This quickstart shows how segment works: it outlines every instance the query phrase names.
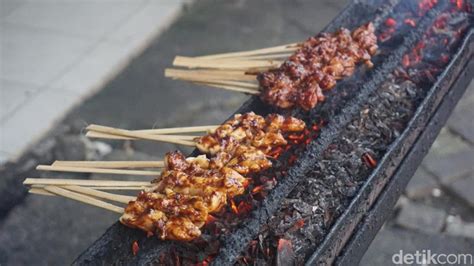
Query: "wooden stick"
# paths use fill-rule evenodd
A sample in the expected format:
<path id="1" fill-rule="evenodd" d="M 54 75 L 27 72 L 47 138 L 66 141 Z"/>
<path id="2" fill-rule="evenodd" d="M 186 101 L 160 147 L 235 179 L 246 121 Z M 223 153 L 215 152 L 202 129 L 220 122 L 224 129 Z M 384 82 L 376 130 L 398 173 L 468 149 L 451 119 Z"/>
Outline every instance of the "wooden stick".
<path id="1" fill-rule="evenodd" d="M 157 135 L 162 134 L 183 133 L 209 132 L 209 131 L 213 130 L 219 126 L 215 125 L 208 125 L 206 126 L 182 127 L 171 128 L 157 129 L 133 130 L 132 132 L 136 132 Z M 137 138 L 120 136 L 118 135 L 102 133 L 93 131 L 86 132 L 86 137 L 95 138 L 115 139 L 126 140 L 135 140 L 139 138 Z M 189 140 L 200 136 L 191 136 L 179 135 L 185 140 Z M 94 127 L 98 125 L 93 124 L 89 127 Z"/>
<path id="2" fill-rule="evenodd" d="M 225 80 L 248 81 L 256 81 L 256 75 L 254 74 L 247 73 L 244 71 L 222 70 L 211 69 L 209 70 L 200 69 L 196 70 L 184 69 L 180 69 L 166 68 L 165 71 L 165 76 L 176 79 L 186 79 L 189 77 L 193 77 L 212 78 Z"/>
<path id="3" fill-rule="evenodd" d="M 153 187 L 153 184 L 150 183 L 148 186 L 103 186 L 82 186 L 80 187 L 91 188 L 97 190 L 118 190 L 129 191 L 144 190 L 149 189 Z M 31 185 L 31 189 L 41 189 L 46 185 Z M 63 187 L 65 186 L 61 186 L 59 187 Z"/>
<path id="4" fill-rule="evenodd" d="M 160 135 L 164 135 L 180 133 L 192 133 L 203 132 L 207 132 L 214 129 L 218 127 L 220 125 L 205 125 L 203 126 L 196 126 L 184 127 L 164 128 L 156 129 L 134 130 L 130 130 L 128 131 L 134 132 L 152 134 Z M 99 125 L 93 124 L 91 124 L 86 128 L 88 131 L 89 127 L 94 127 Z"/>
<path id="5" fill-rule="evenodd" d="M 209 83 L 221 85 L 227 85 L 244 88 L 250 89 L 259 90 L 259 86 L 257 83 L 253 83 L 237 81 L 227 80 L 223 80 L 219 79 L 194 76 L 190 76 L 182 79 L 194 82 L 203 83 Z"/>
<path id="6" fill-rule="evenodd" d="M 68 198 L 88 204 L 115 212 L 119 213 L 123 213 L 124 212 L 124 208 L 105 202 L 94 198 L 89 196 L 84 195 L 64 189 L 59 187 L 51 186 L 45 186 L 44 189 L 48 192 Z"/>
<path id="7" fill-rule="evenodd" d="M 95 187 L 90 187 L 88 188 L 93 188 L 97 190 L 128 190 L 132 191 L 139 190 L 144 190 L 152 186 L 143 187 L 145 186 L 137 187 L 139 186 L 116 187 L 108 186 L 103 187 L 97 186 Z"/>
<path id="8" fill-rule="evenodd" d="M 113 168 L 117 169 L 124 168 L 160 168 L 164 167 L 164 161 L 56 161 L 51 165 L 56 166 L 64 166 L 81 167 L 104 168 Z"/>
<path id="9" fill-rule="evenodd" d="M 277 53 L 279 54 L 274 54 L 258 55 L 252 56 L 238 57 L 246 60 L 254 60 L 259 59 L 257 60 L 264 59 L 272 59 L 283 58 L 287 58 L 291 56 L 293 54 L 291 53 Z"/>
<path id="10" fill-rule="evenodd" d="M 85 136 L 91 138 L 116 139 L 114 140 L 137 140 L 141 138 L 127 137 L 104 133 L 97 132 L 93 131 L 88 131 Z M 193 140 L 198 137 L 201 137 L 197 135 L 165 135 L 149 134 L 151 135 L 164 136 L 166 139 L 167 137 L 171 138 L 183 140 Z"/>
<path id="11" fill-rule="evenodd" d="M 127 204 L 131 201 L 135 200 L 137 198 L 130 196 L 120 195 L 116 194 L 99 191 L 99 187 L 94 187 L 94 189 L 86 187 L 76 186 L 64 186 L 63 188 L 72 191 L 78 192 L 85 195 L 89 195 L 97 198 L 101 198 Z M 34 187 L 30 188 L 28 192 L 34 194 L 49 196 L 54 196 L 56 195 L 45 190 L 43 185 L 39 187 Z"/>
<path id="12" fill-rule="evenodd" d="M 161 172 L 157 171 L 132 170 L 112 169 L 99 168 L 81 167 L 60 166 L 46 165 L 38 165 L 36 168 L 37 170 L 48 171 L 72 172 L 85 173 L 89 173 L 112 174 L 116 174 L 133 175 L 156 176 L 161 174 Z"/>
<path id="13" fill-rule="evenodd" d="M 178 66 L 192 68 L 205 68 L 228 69 L 243 70 L 259 68 L 265 68 L 265 69 L 278 67 L 284 62 L 277 60 L 213 60 L 176 56 L 173 62 L 173 66 Z"/>
<path id="14" fill-rule="evenodd" d="M 199 58 L 204 59 L 216 59 L 238 57 L 256 55 L 275 53 L 289 51 L 294 51 L 298 49 L 298 47 L 299 43 L 290 43 L 292 44 L 288 44 L 271 47 L 253 50 L 237 52 L 224 53 L 204 56 L 197 57 Z"/>
<path id="15" fill-rule="evenodd" d="M 71 191 L 76 192 L 98 198 L 100 198 L 114 201 L 127 204 L 131 201 L 137 200 L 136 199 L 136 197 L 131 196 L 121 195 L 105 192 L 90 188 L 83 187 L 79 186 L 66 186 L 62 188 L 64 188 Z"/>
<path id="16" fill-rule="evenodd" d="M 127 181 L 105 180 L 97 180 L 75 179 L 62 179 L 40 178 L 26 178 L 23 183 L 25 185 L 43 185 L 45 186 L 50 185 L 63 186 L 72 185 L 98 187 L 149 187 L 153 185 L 148 181 Z"/>
<path id="17" fill-rule="evenodd" d="M 248 94 L 255 95 L 259 95 L 260 93 L 260 91 L 252 89 L 248 89 L 234 86 L 222 85 L 215 84 L 211 83 L 197 82 L 194 83 L 204 85 L 211 87 L 227 90 L 231 91 L 235 91 Z"/>
<path id="18" fill-rule="evenodd" d="M 127 137 L 138 138 L 150 140 L 166 142 L 194 147 L 195 143 L 191 141 L 178 139 L 164 135 L 153 135 L 144 133 L 121 129 L 115 128 L 96 125 L 91 125 L 87 127 L 88 130 L 115 135 Z"/>
<path id="19" fill-rule="evenodd" d="M 42 188 L 37 187 L 39 188 L 34 187 L 36 188 L 30 188 L 28 191 L 29 193 L 41 195 L 48 196 L 54 196 L 56 195 L 45 190 L 41 187 Z"/>

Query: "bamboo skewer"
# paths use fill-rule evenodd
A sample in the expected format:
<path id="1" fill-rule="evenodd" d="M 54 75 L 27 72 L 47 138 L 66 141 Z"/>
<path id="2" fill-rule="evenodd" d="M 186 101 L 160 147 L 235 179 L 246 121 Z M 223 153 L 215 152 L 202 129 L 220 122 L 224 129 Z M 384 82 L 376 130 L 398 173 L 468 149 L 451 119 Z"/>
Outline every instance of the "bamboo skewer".
<path id="1" fill-rule="evenodd" d="M 236 59 L 217 60 L 213 60 L 198 58 L 176 56 L 173 62 L 173 65 L 176 66 L 192 68 L 213 68 L 229 70 L 246 70 L 256 68 L 275 68 L 280 66 L 284 62 L 279 60 L 269 60 L 271 59 L 263 60 L 248 60 L 242 59 L 234 60 Z"/>
<path id="2" fill-rule="evenodd" d="M 43 189 L 48 192 L 57 195 L 72 199 L 78 201 L 91 205 L 119 213 L 123 213 L 124 212 L 124 208 L 99 200 L 90 196 L 84 195 L 79 193 L 73 192 L 63 188 L 52 186 L 45 186 Z"/>
<path id="3" fill-rule="evenodd" d="M 36 168 L 37 170 L 48 171 L 72 172 L 87 173 L 113 174 L 133 175 L 156 176 L 161 174 L 161 172 L 157 171 L 134 170 L 111 169 L 104 168 L 82 167 L 65 166 L 43 165 L 38 165 Z"/>
<path id="4" fill-rule="evenodd" d="M 64 186 L 60 188 L 65 189 L 85 195 L 91 196 L 96 198 L 100 198 L 127 204 L 131 201 L 135 200 L 136 197 L 129 196 L 111 193 L 100 191 L 96 188 L 92 189 L 92 188 L 77 186 Z M 34 187 L 30 188 L 28 192 L 33 194 L 37 194 L 51 196 L 56 196 L 54 194 L 45 190 L 43 186 L 39 187 Z"/>
<path id="5" fill-rule="evenodd" d="M 265 54 L 269 54 L 283 52 L 294 51 L 298 49 L 299 43 L 291 43 L 289 44 L 282 45 L 271 47 L 258 49 L 246 51 L 236 52 L 224 53 L 197 57 L 197 58 L 204 59 L 213 59 L 232 58 L 236 58 L 248 56 L 260 55 Z"/>
<path id="6" fill-rule="evenodd" d="M 131 137 L 127 137 L 118 135 L 114 135 L 92 131 L 88 131 L 85 136 L 91 138 L 104 138 L 108 139 L 125 140 L 136 140 L 141 138 Z M 163 136 L 166 138 L 174 138 L 182 140 L 192 140 L 200 136 L 196 135 L 155 135 L 158 136 Z M 149 135 L 153 135 L 155 134 L 151 134 Z"/>
<path id="7" fill-rule="evenodd" d="M 191 141 L 178 138 L 172 136 L 162 135 L 154 135 L 133 131 L 102 126 L 96 125 L 91 125 L 86 128 L 89 130 L 98 132 L 126 137 L 138 138 L 142 139 L 160 141 L 189 146 L 195 147 L 195 143 Z"/>
<path id="8" fill-rule="evenodd" d="M 160 168 L 164 167 L 164 161 L 55 161 L 51 166 L 58 166 L 79 167 L 102 168 L 113 168 L 117 169 L 124 168 Z"/>
<path id="9" fill-rule="evenodd" d="M 135 200 L 137 198 L 132 196 L 121 195 L 105 192 L 90 188 L 83 187 L 79 186 L 66 186 L 62 188 L 64 188 L 68 190 L 90 196 L 109 200 L 127 204 L 131 201 Z"/>
<path id="10" fill-rule="evenodd" d="M 133 191 L 150 189 L 152 186 L 150 182 L 150 185 L 146 186 L 125 186 L 121 187 L 113 186 L 80 186 L 86 188 L 91 188 L 96 190 L 107 191 L 113 190 L 116 191 Z M 31 189 L 41 189 L 45 186 L 43 185 L 33 185 L 32 184 Z M 61 186 L 59 187 L 63 187 L 65 186 Z"/>
<path id="11" fill-rule="evenodd" d="M 196 82 L 196 84 L 205 85 L 210 87 L 222 89 L 231 91 L 235 91 L 252 95 L 259 95 L 260 93 L 260 91 L 252 89 L 245 88 L 234 86 L 224 85 L 220 85 L 212 83 L 206 82 Z"/>
<path id="12" fill-rule="evenodd" d="M 173 62 L 174 66 L 189 68 L 188 70 L 180 69 L 165 69 L 165 76 L 171 78 L 189 81 L 197 84 L 254 95 L 259 95 L 259 84 L 257 83 L 256 74 L 262 71 L 267 71 L 273 68 L 277 68 L 300 47 L 300 43 L 289 44 L 247 51 L 224 53 L 204 56 L 190 57 L 176 56 Z M 251 82 L 250 86 L 247 82 Z"/>
<path id="13" fill-rule="evenodd" d="M 83 186 L 89 188 L 93 188 L 97 190 L 120 190 L 129 191 L 144 190 L 150 187 L 152 186 L 145 187 L 141 186 L 143 187 L 134 186 L 120 187 L 106 186 L 102 187 L 98 186 L 94 187 L 91 187 Z"/>
<path id="14" fill-rule="evenodd" d="M 61 179 L 39 178 L 26 178 L 23 183 L 24 185 L 37 186 L 46 186 L 50 185 L 55 186 L 79 186 L 102 187 L 149 187 L 154 185 L 148 181 L 128 181 L 106 180 L 96 180 L 74 179 Z"/>
<path id="15" fill-rule="evenodd" d="M 292 53 L 277 53 L 275 54 L 269 54 L 259 55 L 251 56 L 241 57 L 244 58 L 246 60 L 250 60 L 271 59 L 282 58 L 286 58 L 292 55 Z"/>
<path id="16" fill-rule="evenodd" d="M 42 187 L 33 187 L 35 188 L 30 188 L 28 191 L 29 193 L 41 195 L 48 196 L 54 196 L 56 195 L 52 193 L 47 191 Z"/>
<path id="17" fill-rule="evenodd" d="M 165 128 L 157 129 L 133 130 L 130 130 L 131 132 L 144 133 L 156 135 L 164 135 L 180 133 L 192 133 L 203 132 L 207 132 L 214 129 L 218 127 L 220 125 L 207 125 L 203 126 L 199 126 L 183 127 Z M 85 129 L 89 130 L 99 125 L 91 124 Z"/>
<path id="18" fill-rule="evenodd" d="M 209 78 L 219 79 L 224 80 L 229 80 L 250 81 L 256 81 L 256 76 L 257 75 L 242 71 L 215 70 L 217 69 L 207 70 L 196 70 L 180 69 L 167 68 L 165 71 L 165 77 L 168 77 L 178 79 L 182 79 L 194 77 Z"/>
<path id="19" fill-rule="evenodd" d="M 199 77 L 192 77 L 192 76 L 187 78 L 188 81 L 190 81 L 198 83 L 212 83 L 222 85 L 229 85 L 237 87 L 245 88 L 250 89 L 257 91 L 259 90 L 259 85 L 256 83 L 245 82 L 239 81 L 225 80 L 213 78 Z"/>

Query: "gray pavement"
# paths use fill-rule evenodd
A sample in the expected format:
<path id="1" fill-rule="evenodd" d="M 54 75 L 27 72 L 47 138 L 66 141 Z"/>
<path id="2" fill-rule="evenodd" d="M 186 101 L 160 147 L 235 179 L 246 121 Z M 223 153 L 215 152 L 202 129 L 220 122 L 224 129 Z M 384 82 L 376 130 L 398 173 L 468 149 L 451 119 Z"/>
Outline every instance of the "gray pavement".
<path id="1" fill-rule="evenodd" d="M 162 73 L 172 60 L 174 54 L 191 55 L 257 48 L 300 40 L 318 31 L 341 10 L 346 1 L 283 1 L 225 1 L 202 0 L 185 9 L 182 16 L 166 31 L 156 39 L 120 73 L 100 90 L 70 112 L 63 121 L 38 142 L 15 163 L 9 163 L 0 167 L 0 192 L 3 196 L 0 200 L 0 265 L 60 265 L 67 264 L 104 232 L 109 225 L 117 219 L 118 215 L 66 200 L 26 194 L 21 184 L 22 177 L 47 176 L 31 169 L 38 163 L 49 163 L 57 159 L 106 159 L 110 160 L 133 159 L 143 160 L 160 158 L 164 152 L 178 148 L 177 146 L 143 142 L 114 142 L 90 141 L 83 138 L 83 129 L 89 122 L 131 129 L 217 123 L 228 117 L 248 96 L 206 88 L 164 78 Z M 471 236 L 474 212 L 468 198 L 457 190 L 456 182 L 467 179 L 466 183 L 472 185 L 472 167 L 464 161 L 473 153 L 472 128 L 451 119 L 406 192 L 405 200 L 398 204 L 393 216 L 378 236 L 363 260 L 364 264 L 380 265 L 407 242 L 414 243 L 413 248 L 431 247 L 432 243 L 443 241 L 454 251 L 463 251 L 472 246 L 472 239 L 465 240 L 463 236 Z M 453 115 L 467 120 L 474 115 L 470 106 L 474 106 L 474 82 Z M 433 220 L 426 220 L 429 230 L 421 230 L 417 225 L 417 208 L 422 208 Z M 439 161 L 457 158 L 450 172 L 438 165 Z M 117 177 L 97 175 L 84 175 L 80 178 L 104 179 Z M 67 178 L 78 177 L 78 175 L 55 175 Z M 437 249 L 445 248 L 438 244 Z"/>
<path id="2" fill-rule="evenodd" d="M 15 159 L 59 120 L 76 104 L 100 88 L 126 65 L 129 60 L 143 49 L 161 30 L 165 28 L 180 11 L 184 0 L 123 0 L 105 1 L 99 0 L 77 1 L 45 0 L 0 0 L 0 53 L 2 64 L 0 71 L 0 163 Z M 26 128 L 24 121 L 29 121 Z"/>

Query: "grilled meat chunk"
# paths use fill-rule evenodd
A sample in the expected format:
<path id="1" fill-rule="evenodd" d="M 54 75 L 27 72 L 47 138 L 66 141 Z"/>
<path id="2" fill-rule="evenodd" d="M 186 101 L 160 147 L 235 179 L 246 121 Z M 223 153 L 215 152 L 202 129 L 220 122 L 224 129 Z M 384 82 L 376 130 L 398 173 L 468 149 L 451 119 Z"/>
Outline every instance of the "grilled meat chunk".
<path id="1" fill-rule="evenodd" d="M 290 108 L 297 106 L 305 110 L 309 110 L 315 107 L 318 102 L 324 101 L 324 96 L 321 91 L 332 89 L 338 80 L 352 75 L 357 64 L 362 62 L 372 68 L 371 56 L 375 54 L 377 50 L 377 39 L 375 33 L 375 28 L 371 22 L 356 29 L 352 33 L 348 30 L 343 28 L 333 34 L 325 33 L 320 34 L 305 41 L 295 53 L 278 68 L 265 72 L 261 73 L 257 76 L 262 92 L 260 95 L 263 101 L 283 109 Z"/>

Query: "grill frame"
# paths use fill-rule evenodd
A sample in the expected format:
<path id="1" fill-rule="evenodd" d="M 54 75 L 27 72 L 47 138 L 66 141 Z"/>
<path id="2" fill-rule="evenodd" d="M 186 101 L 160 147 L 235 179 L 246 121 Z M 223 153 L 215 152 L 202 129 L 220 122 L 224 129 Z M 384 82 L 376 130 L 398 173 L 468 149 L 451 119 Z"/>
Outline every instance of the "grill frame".
<path id="1" fill-rule="evenodd" d="M 380 167 L 388 159 L 384 159 L 374 171 L 342 216 L 338 218 L 323 242 L 309 259 L 308 264 L 319 262 L 326 263 L 336 262 L 340 263 L 351 262 L 362 257 L 361 253 L 365 251 L 383 222 L 386 218 L 386 213 L 390 213 L 391 207 L 386 206 L 383 210 L 379 210 L 380 203 L 385 197 L 398 198 L 403 186 L 399 186 L 394 190 L 390 189 L 381 193 L 383 186 L 377 186 L 373 193 L 379 195 L 378 199 L 375 194 L 370 200 L 364 201 L 363 193 L 370 193 L 370 187 L 374 187 L 372 183 L 383 174 Z M 117 222 L 99 239 L 75 260 L 74 264 L 98 264 L 107 263 L 122 264 L 137 263 L 141 264 L 153 262 L 159 254 L 166 250 L 187 248 L 186 244 L 179 245 L 171 241 L 165 242 L 154 239 L 146 239 L 140 231 L 126 228 Z M 459 53 L 455 56 L 423 101 L 404 133 L 413 126 L 415 118 L 420 114 L 422 108 L 429 108 L 433 111 L 441 103 L 449 100 L 442 97 L 450 87 L 444 86 L 444 94 L 434 93 L 443 80 L 451 80 L 457 78 L 447 74 L 456 60 L 465 60 L 460 53 L 465 49 L 460 49 Z M 398 1 L 369 0 L 365 1 L 352 1 L 323 31 L 332 31 L 342 26 L 351 25 L 353 12 L 366 8 L 372 8 L 384 5 L 394 6 Z M 378 78 L 370 77 L 377 82 L 366 85 L 367 91 L 366 95 L 359 95 L 360 102 L 349 104 L 353 112 L 358 111 L 356 107 L 363 103 L 366 96 L 386 79 L 382 77 L 400 63 L 400 59 L 409 46 L 397 51 L 397 55 L 385 65 L 376 69 L 381 69 L 378 73 Z M 263 207 L 253 214 L 252 219 L 243 227 L 236 230 L 240 236 L 245 235 L 247 239 L 252 239 L 259 230 L 260 226 L 271 216 L 272 209 Z M 232 263 L 240 253 L 232 238 L 225 239 L 219 255 L 212 263 L 217 265 Z M 243 104 L 235 113 L 241 113 L 251 111 L 259 113 L 266 113 L 270 111 L 257 97 L 252 97 Z M 284 190 L 280 196 L 289 193 L 304 172 L 304 168 L 310 167 L 309 161 L 303 165 L 299 164 L 289 172 L 289 176 L 296 176 Z M 354 213 L 360 212 L 365 202 L 370 202 L 367 208 L 374 205 L 374 209 L 358 216 L 357 223 L 351 225 L 352 230 L 341 230 L 341 227 L 355 217 Z M 398 169 L 394 166 L 389 169 L 394 178 L 385 178 L 389 182 L 386 188 L 390 188 L 393 182 L 399 183 L 408 182 L 409 178 L 401 179 L 397 177 L 398 173 L 393 174 Z M 140 240 L 140 252 L 135 258 L 130 253 L 130 243 L 136 240 Z M 391 146 L 384 157 L 395 152 L 395 147 L 406 145 L 401 139 L 402 134 Z M 338 130 L 333 128 L 326 129 L 328 137 L 317 140 L 328 144 L 335 138 L 332 134 Z M 409 135 L 409 139 L 413 145 L 413 150 L 422 148 L 416 148 L 417 143 L 421 142 L 422 137 L 417 138 L 421 129 L 413 135 Z M 340 123 L 339 128 L 343 127 L 345 121 L 350 121 L 351 115 L 340 115 L 336 124 Z M 472 29 L 461 48 L 468 42 L 471 58 L 472 56 Z M 398 153 L 399 162 L 409 151 L 410 145 Z M 371 220 L 359 225 L 359 230 L 353 230 L 364 216 Z M 349 233 L 342 242 L 338 231 Z M 312 149 L 307 155 L 314 160 L 316 152 Z M 427 124 L 430 116 L 426 115 L 423 123 L 415 124 Z M 264 204 L 274 201 L 279 199 L 271 198 L 265 200 Z M 404 171 L 404 160 L 400 164 L 399 171 Z M 320 152 L 326 149 L 324 145 L 317 148 Z M 451 108 L 455 106 L 457 100 L 451 103 Z M 434 103 L 426 103 L 429 97 Z M 428 136 L 433 140 L 437 134 Z M 352 236 L 352 237 L 344 249 L 346 241 Z M 429 146 L 425 146 L 423 152 L 428 150 Z M 279 194 L 275 192 L 268 197 Z M 240 243 L 246 240 L 239 239 Z M 337 255 L 341 256 L 336 260 Z M 473 74 L 471 69 L 469 73 Z"/>

